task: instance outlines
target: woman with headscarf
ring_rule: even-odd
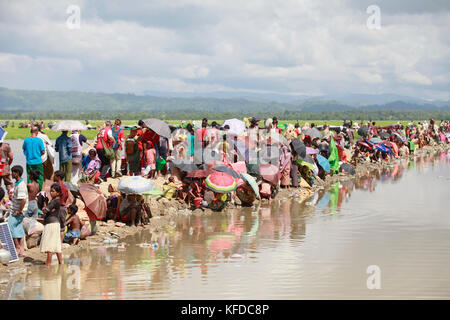
[[[281,149],[282,152],[280,156],[280,162],[281,182],[280,180],[281,187],[289,187],[290,185],[290,177],[291,165],[292,155],[287,146],[283,145]]]

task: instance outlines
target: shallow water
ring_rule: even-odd
[[[48,270],[42,266],[30,266],[28,274],[19,275],[10,284],[2,299],[379,299],[450,298],[450,217],[449,212],[450,154],[439,154],[436,158],[424,157],[411,162],[406,160],[384,172],[373,172],[371,176],[335,185],[326,192],[322,191],[301,205],[296,199],[280,199],[257,208],[235,209],[205,217],[179,216],[172,226],[153,234],[148,231],[125,239],[126,248],[100,246],[65,258],[65,264],[61,269],[54,265]],[[372,265],[379,266],[379,289],[369,289],[367,268]],[[143,243],[157,244],[157,246],[138,246]]]

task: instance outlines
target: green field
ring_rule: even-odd
[[[10,140],[19,139],[24,139],[30,136],[30,128],[18,128],[20,123],[25,123],[25,121],[15,120],[10,120],[9,127],[4,129],[8,132],[6,139]],[[318,121],[310,120],[312,121],[299,121],[299,124],[302,126],[307,122],[310,124],[313,123],[319,126],[325,124],[335,126],[342,125],[342,120],[330,120],[326,121],[322,120],[316,120]],[[98,131],[94,129],[89,129],[91,130],[82,131],[82,134],[86,136],[90,141],[96,137]],[[56,139],[61,133],[47,128],[43,131],[49,136],[50,139]],[[398,122],[393,120],[387,121],[376,121],[376,125],[383,126],[389,125]],[[89,120],[89,124],[93,126],[98,127],[103,124],[103,120]],[[279,120],[279,127],[284,128],[284,124],[289,123],[294,124],[297,122],[294,120]],[[124,120],[122,124],[127,125],[137,125],[137,121],[129,120]],[[181,125],[181,121],[177,120],[169,120],[168,123],[177,126]],[[399,121],[404,125],[408,124],[410,121]],[[193,120],[186,120],[186,124],[188,123],[192,123]],[[46,126],[50,121],[45,120],[44,123]],[[221,125],[224,121],[216,121]],[[127,134],[130,132],[126,129],[125,134]],[[52,120],[52,122],[59,122],[56,120]],[[210,123],[215,120],[209,120]],[[11,126],[14,121],[14,127]],[[262,126],[262,122],[260,122],[260,126]]]

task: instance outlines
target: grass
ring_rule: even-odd
[[[22,140],[30,136],[30,128],[18,128],[20,123],[27,123],[23,120],[10,120],[9,127],[5,129],[8,133],[6,138],[9,140],[22,139]],[[337,125],[343,125],[341,120],[304,120],[299,122],[300,126],[303,126],[307,121],[309,124],[313,123],[319,126],[325,124],[334,126]],[[86,136],[88,140],[92,140],[96,137],[98,130],[94,129],[82,131],[82,134]],[[61,133],[47,128],[43,131],[48,135],[50,139],[56,139]],[[387,121],[376,121],[376,125],[382,126],[386,126],[397,122],[397,120],[389,120]],[[284,128],[283,124],[294,124],[298,121],[292,120],[279,120],[279,127]],[[104,122],[101,120],[90,120],[89,124],[95,127],[101,126]],[[122,124],[125,125],[137,125],[137,121],[129,120],[124,120]],[[182,120],[168,120],[167,123],[174,125],[180,125]],[[408,121],[400,121],[401,124],[406,125],[410,122]],[[49,120],[43,120],[46,125],[51,121]],[[216,120],[220,125],[224,122],[221,120]],[[193,120],[186,120],[186,123],[192,123]],[[129,130],[125,130],[125,135],[129,134]],[[59,120],[52,120],[52,122],[56,122]],[[210,123],[215,120],[209,120]],[[12,123],[14,123],[14,127],[12,127]],[[260,125],[262,127],[262,121]],[[356,122],[360,121],[353,121]]]

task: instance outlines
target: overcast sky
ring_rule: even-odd
[[[74,90],[97,92],[129,92],[140,93],[144,91],[200,92],[221,91],[284,93],[313,95],[342,93],[394,93],[429,99],[450,99],[450,1],[396,0],[344,0],[328,1],[306,0],[208,0],[120,1],[104,0],[12,1],[0,0],[0,86],[17,89]],[[80,7],[80,29],[70,29],[66,23],[71,14],[66,11],[71,4]],[[367,20],[374,21],[366,10],[372,3],[380,7],[380,29],[368,29]]]

